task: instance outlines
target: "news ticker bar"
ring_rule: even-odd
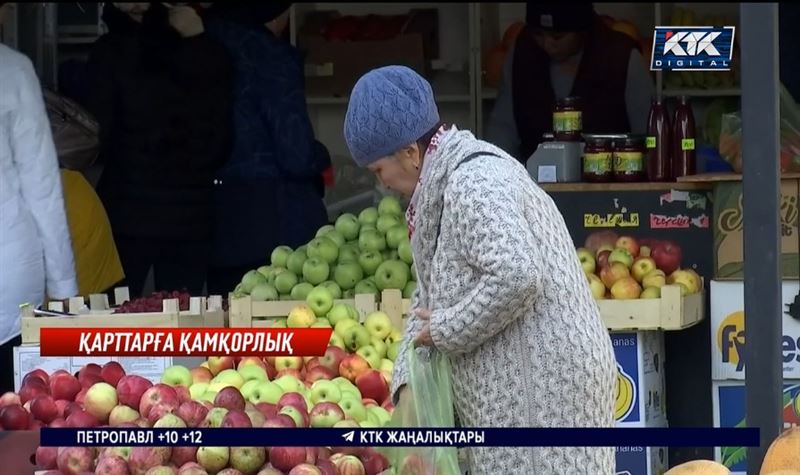
[[[475,429],[427,428],[418,429],[282,428],[101,428],[84,429],[63,428],[42,428],[40,435],[41,446],[94,446],[113,447],[144,446],[278,446],[286,447],[303,446],[309,447],[388,446],[462,447],[467,446],[498,447],[609,447],[631,446],[654,447],[755,447],[759,445],[759,429],[755,428],[491,428]]]

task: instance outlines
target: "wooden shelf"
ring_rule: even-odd
[[[612,331],[636,330],[660,330],[673,331],[682,330],[693,326],[704,319],[704,303],[705,295],[704,291],[682,297],[680,287],[673,285],[667,285],[661,288],[661,298],[657,299],[616,300],[606,299],[597,301],[601,316],[607,328]]]
[[[682,186],[694,184],[711,184],[721,182],[742,181],[742,175],[734,173],[703,173],[705,174],[700,174],[683,177],[678,179]],[[800,179],[800,173],[794,172],[792,173],[784,173],[780,175],[780,180],[795,180]]]
[[[712,190],[712,185],[707,182],[652,182],[630,183],[591,183],[579,182],[577,183],[550,183],[538,184],[542,189],[548,192],[586,192],[609,191],[655,191],[678,190],[684,191],[701,190]]]

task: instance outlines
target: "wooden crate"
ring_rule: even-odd
[[[597,301],[603,321],[608,329],[613,331],[622,330],[681,330],[692,326],[703,320],[705,313],[705,294],[703,290],[699,293],[682,296],[680,287],[676,285],[667,285],[661,288],[661,299],[603,300]]]
[[[179,299],[164,299],[162,312],[138,313],[126,313],[114,314],[114,308],[109,306],[107,294],[99,294],[89,296],[89,304],[88,308],[83,297],[72,297],[68,303],[70,315],[58,316],[49,316],[35,315],[33,306],[27,305],[22,307],[21,330],[23,344],[38,344],[40,328],[67,328],[76,327],[99,328],[131,327],[154,328],[225,328],[225,314],[222,308],[222,300],[221,296],[199,297],[191,297],[189,311],[180,311]],[[118,306],[128,300],[128,288],[117,288],[115,292],[115,300]],[[48,311],[64,312],[62,302],[49,302]]]
[[[240,298],[230,298],[229,322],[230,328],[266,328],[274,326],[279,319],[286,318],[291,310],[300,305],[306,305],[305,301],[254,301],[248,296]],[[360,321],[364,320],[369,314],[379,309],[387,313],[396,327],[402,330],[404,323],[404,319],[410,306],[410,300],[402,298],[400,290],[386,290],[382,292],[380,303],[376,302],[375,296],[370,294],[360,294],[351,299],[339,299],[334,302],[352,305],[358,312]]]

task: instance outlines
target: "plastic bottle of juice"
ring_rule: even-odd
[[[648,180],[654,182],[670,181],[672,178],[672,171],[671,150],[673,145],[671,139],[671,126],[667,110],[661,98],[657,96],[652,99],[648,120],[648,128],[646,141],[647,149],[647,158],[646,167]]]
[[[689,102],[689,98],[685,96],[681,96],[675,111],[672,130],[673,139],[672,156],[672,174],[674,178],[696,174],[696,161],[695,142],[696,134],[695,123],[692,108]]]

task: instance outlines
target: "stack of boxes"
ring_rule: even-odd
[[[745,358],[746,345],[744,321],[743,236],[740,182],[724,182],[716,185],[714,211],[715,279],[710,286],[710,300],[713,394],[714,426],[719,427],[742,427],[746,425]],[[782,300],[783,315],[763,315],[764,319],[781,317],[783,332],[783,362],[784,393],[783,403],[784,427],[800,426],[800,284],[797,280],[800,273],[800,243],[798,239],[798,180],[783,180],[781,186],[782,201],[781,208],[782,227],[781,254],[783,267]],[[723,447],[715,449],[715,459],[729,468],[734,475],[746,473],[746,447]]]

